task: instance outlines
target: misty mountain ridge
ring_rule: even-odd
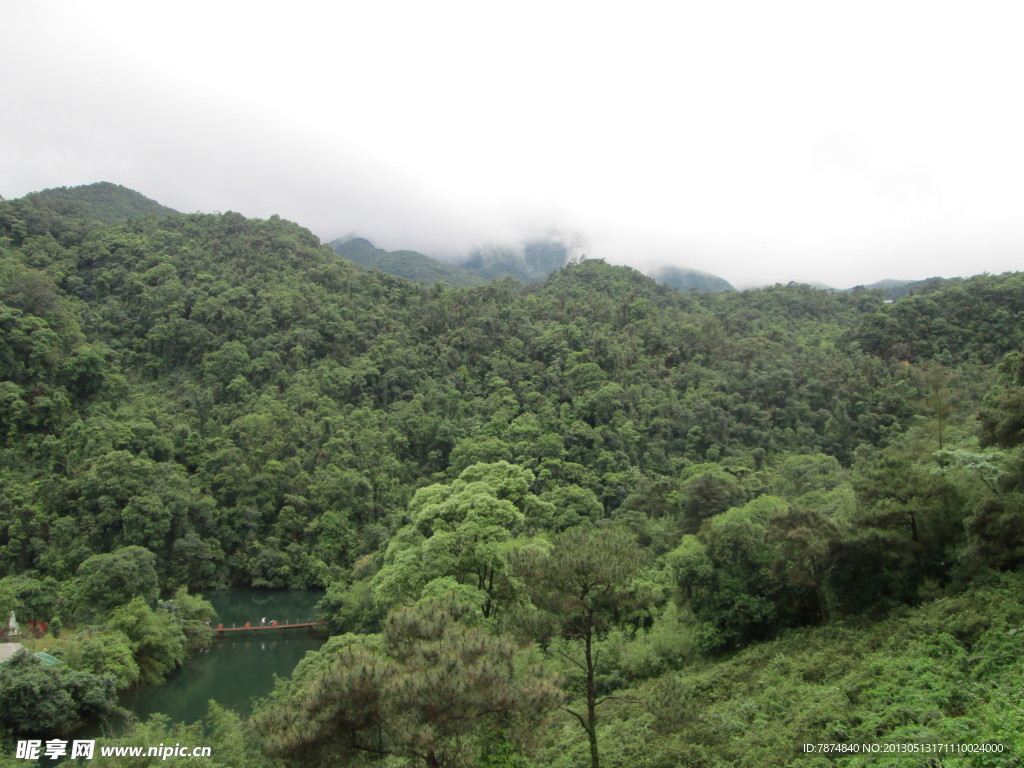
[[[552,273],[565,266],[569,259],[568,248],[562,243],[550,240],[529,241],[519,248],[500,246],[488,246],[475,249],[462,261],[447,262],[410,250],[386,251],[376,247],[367,239],[361,237],[338,238],[329,244],[336,253],[361,265],[426,284],[445,282],[456,287],[478,285],[491,280],[511,277],[525,284],[543,281]]]
[[[412,250],[388,251],[375,247],[366,237],[348,237],[335,240],[329,244],[336,253],[361,265],[426,284],[445,282],[456,287],[477,285],[487,281],[511,277],[525,284],[543,281],[570,262],[569,249],[565,244],[554,240],[536,240],[527,242],[519,248],[493,245],[474,249],[464,261],[447,263]],[[687,268],[667,265],[640,271],[659,283],[683,292],[712,293],[736,290],[729,282],[713,274]]]
[[[489,246],[476,249],[470,253],[469,258],[460,265],[464,268],[489,279],[512,277],[524,283],[543,281],[553,272],[565,266],[569,260],[569,251],[565,244],[554,240],[534,240],[524,243],[520,249],[498,246]]]
[[[412,250],[387,251],[376,247],[366,238],[350,235],[333,241],[329,244],[335,253],[358,264],[427,285],[444,282],[455,287],[476,286],[492,280],[511,277],[523,283],[542,282],[570,261],[570,248],[556,239],[540,239],[528,241],[519,246],[488,245],[474,249],[461,261],[443,261]],[[85,185],[52,188],[26,194],[20,199],[33,202],[37,210],[47,209],[62,217],[95,220],[112,225],[140,217],[172,215],[179,212],[127,187],[106,180]],[[683,292],[710,293],[736,290],[729,282],[715,275],[686,267],[663,265],[640,270],[660,283]],[[931,292],[951,283],[962,282],[964,278],[931,277],[917,280],[887,279],[846,289],[837,289],[821,284],[811,286],[822,290],[857,293],[876,292],[891,300]]]
[[[457,287],[467,287],[486,283],[487,279],[470,271],[437,260],[418,252],[407,250],[389,252],[374,246],[368,239],[356,237],[345,240],[339,239],[331,242],[330,246],[335,253],[364,267],[378,269],[384,272],[428,285],[441,282]]]

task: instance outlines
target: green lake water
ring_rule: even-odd
[[[326,636],[304,629],[223,633],[209,651],[192,657],[162,684],[133,690],[122,696],[121,703],[141,720],[158,711],[169,716],[173,721],[189,723],[202,719],[206,715],[210,699],[243,715],[251,713],[252,698],[265,696],[273,689],[273,676],[288,677],[307,651],[319,649]],[[258,626],[261,620],[296,623],[316,620],[315,605],[322,596],[321,592],[293,591],[231,590],[204,595],[213,605],[218,614],[217,623],[241,626],[248,622]]]

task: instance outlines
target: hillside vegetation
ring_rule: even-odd
[[[105,185],[0,201],[0,615],[57,620],[60,627],[121,626],[127,654],[157,679],[182,659],[182,652],[148,653],[131,634],[161,597],[176,593],[180,625],[204,614],[189,593],[235,585],[325,589],[321,608],[334,636],[246,722],[221,711],[211,715],[224,765],[346,765],[403,760],[425,766],[695,766],[828,765],[832,759],[800,752],[803,743],[999,741],[1005,750],[972,763],[1011,766],[1022,744],[1020,567],[1024,564],[1024,276],[975,277],[889,303],[878,292],[832,293],[794,284],[744,292],[683,294],[628,268],[585,259],[527,286],[508,278],[463,288],[413,283],[342,259],[296,223],[223,214],[180,214],[138,203],[138,194]],[[144,733],[171,742],[180,727],[155,720]],[[117,675],[93,654],[88,672]],[[886,764],[843,755],[842,765]]]
[[[390,252],[377,248],[363,237],[344,240],[336,240],[331,243],[332,249],[339,255],[365,267],[377,269],[390,274],[428,285],[443,282],[455,287],[465,287],[483,284],[486,278],[464,269],[438,261],[420,253],[406,250]]]

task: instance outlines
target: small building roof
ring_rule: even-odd
[[[19,643],[0,643],[0,666],[9,661],[18,651],[23,650],[27,651],[29,650]],[[47,666],[57,666],[65,664],[61,660],[45,652],[35,652],[33,655],[40,660],[41,663]]]
[[[0,665],[6,662],[20,650],[29,650],[19,643],[0,643]]]

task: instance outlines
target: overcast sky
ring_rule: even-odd
[[[996,273],[1024,267],[1024,6],[1017,2],[632,2],[336,2],[3,2],[0,194],[9,199],[38,189],[104,180],[121,183],[182,211],[236,210],[251,216],[281,215],[307,226],[325,240],[355,232],[388,249],[409,248],[451,257],[477,245],[553,235],[575,242],[586,255],[637,266],[670,263],[714,272],[740,287],[793,280],[847,287],[880,279]]]

